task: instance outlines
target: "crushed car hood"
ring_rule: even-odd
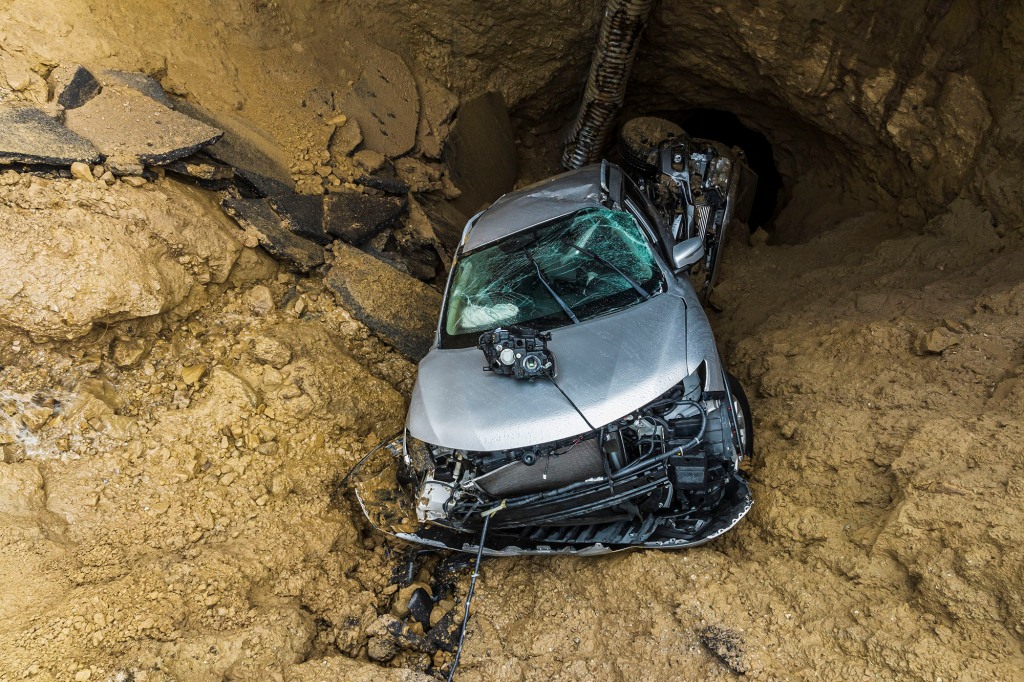
[[[710,339],[709,323],[695,300],[688,303],[670,291],[622,311],[553,331],[548,346],[556,358],[556,382],[595,428],[625,415],[662,395],[681,379],[695,370],[708,353],[715,353],[714,344],[698,343],[694,348],[693,337]],[[483,371],[485,357],[476,347],[463,349],[434,349],[421,361],[406,423],[411,436],[422,441],[455,449],[490,451],[518,448],[557,440],[588,432],[590,427],[550,380],[521,381]]]

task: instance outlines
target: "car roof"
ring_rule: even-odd
[[[464,251],[471,251],[511,235],[585,208],[604,206],[601,202],[601,164],[591,164],[582,168],[564,173],[502,196],[476,217],[464,239]]]

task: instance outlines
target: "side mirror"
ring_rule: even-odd
[[[678,271],[688,268],[701,260],[704,256],[705,252],[703,239],[698,236],[687,239],[676,244],[672,251],[672,259],[674,268]]]

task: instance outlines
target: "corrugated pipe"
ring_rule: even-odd
[[[563,154],[562,165],[571,170],[600,159],[614,125],[616,115],[624,99],[629,76],[636,56],[642,33],[655,0],[608,0],[601,26],[582,102]]]

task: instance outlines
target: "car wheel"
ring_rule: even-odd
[[[738,379],[730,373],[726,373],[729,391],[732,397],[733,408],[736,418],[743,453],[744,457],[752,457],[754,449],[754,435],[752,417],[749,403],[744,390]]]
[[[624,165],[643,175],[652,175],[658,173],[657,158],[657,151],[660,144],[664,141],[679,137],[686,137],[685,133],[681,127],[667,120],[655,117],[639,117],[627,121],[621,129],[619,137],[619,149]]]

